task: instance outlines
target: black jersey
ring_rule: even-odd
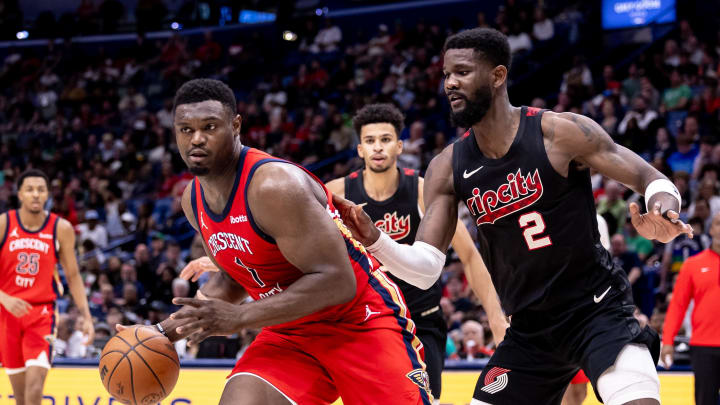
[[[487,265],[506,314],[514,314],[524,309],[533,311],[560,310],[570,303],[583,299],[591,299],[598,286],[607,284],[612,266],[608,252],[600,244],[589,170],[582,170],[571,163],[567,179],[556,172],[548,159],[543,140],[541,125],[542,109],[522,107],[520,121],[516,136],[506,155],[498,159],[484,157],[471,130],[454,144],[452,160],[455,192],[458,199],[466,205],[476,222],[481,254]]]
[[[357,204],[367,204],[362,207],[380,230],[386,233],[399,243],[413,244],[421,218],[418,202],[418,172],[411,169],[398,169],[400,176],[398,187],[395,193],[389,198],[383,201],[375,201],[367,195],[363,183],[363,170],[358,170],[345,177],[345,198]],[[430,311],[439,313],[439,302],[442,296],[442,288],[438,280],[429,290],[422,290],[388,273],[393,281],[399,286],[404,296],[412,317],[416,322]]]

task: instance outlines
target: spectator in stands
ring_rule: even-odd
[[[530,37],[527,32],[523,31],[521,26],[519,23],[515,23],[512,29],[508,32],[504,32],[508,37],[508,41],[510,48],[511,53],[514,54],[528,52],[532,49],[532,42]]]
[[[103,225],[99,224],[99,215],[97,211],[93,210],[87,210],[84,215],[85,221],[77,226],[76,229],[79,234],[78,239],[81,243],[86,240],[91,240],[95,246],[101,249],[105,248],[108,243],[108,234],[107,230]]]
[[[179,243],[175,239],[171,239],[167,242],[165,250],[163,255],[162,262],[168,265],[178,274],[187,264],[181,256],[181,249]]]
[[[703,237],[692,238],[680,236],[669,243],[665,244],[661,265],[660,282],[659,290],[664,293],[672,286],[675,279],[683,264],[688,258],[697,254],[708,247],[703,245]],[[694,233],[700,231],[697,235],[702,235],[702,228],[695,230],[699,223],[694,221],[694,224],[689,224],[694,227]]]
[[[676,146],[677,150],[671,154],[667,161],[673,172],[685,172],[689,174],[693,174],[695,160],[699,154],[699,150],[693,140],[694,135],[690,131],[689,129],[685,129],[677,133]]]
[[[627,203],[622,197],[624,190],[624,186],[613,180],[607,180],[605,187],[605,194],[599,198],[597,209],[597,213],[605,218],[608,223],[609,232],[611,236],[623,228],[628,214],[628,208]],[[612,221],[606,217],[606,213],[611,216]]]
[[[533,29],[532,33],[534,38],[539,41],[547,41],[553,38],[554,34],[554,24],[552,20],[546,16],[544,9],[540,6],[536,6],[534,13],[534,20]]]
[[[338,26],[333,24],[329,18],[325,18],[325,27],[319,31],[315,38],[313,43],[308,49],[313,53],[328,53],[337,51],[339,45],[342,40],[342,31]]]
[[[462,336],[462,347],[458,353],[459,357],[465,360],[472,361],[481,358],[485,358],[490,356],[492,352],[485,348],[484,329],[480,322],[473,320],[468,320],[463,323],[461,328]]]
[[[668,111],[684,110],[688,105],[689,100],[692,98],[692,91],[688,85],[685,82],[678,69],[672,69],[670,76],[670,87],[664,91],[662,98],[661,113]]]
[[[692,334],[690,338],[692,367],[695,375],[695,403],[699,405],[715,405],[719,402],[720,378],[720,319],[717,315],[717,310],[720,304],[720,213],[713,217],[710,233],[713,242],[710,248],[689,258],[682,266],[672,296],[665,320],[662,337],[661,364],[668,368],[672,366],[674,353],[674,341],[691,300],[695,301],[692,316]]]
[[[625,242],[628,251],[635,253],[637,255],[641,262],[645,262],[654,251],[654,247],[653,242],[639,235],[634,226],[630,223],[626,223],[625,226]]]
[[[115,289],[115,293],[116,297],[123,297],[125,289],[124,288],[126,284],[130,284],[134,286],[136,295],[138,300],[145,297],[145,288],[138,280],[137,270],[132,262],[126,262],[122,264],[119,283],[116,284]]]
[[[654,120],[658,119],[658,113],[655,111],[649,108],[647,99],[642,96],[637,96],[632,99],[632,109],[627,111],[627,112],[618,126],[618,135],[625,135],[630,121],[634,120],[637,128],[642,131],[647,131]]]
[[[188,281],[180,278],[175,278],[172,282],[172,292],[173,298],[178,298],[188,297],[190,292],[190,285]],[[172,303],[170,310],[171,313],[176,311],[180,309],[180,307]]]
[[[425,125],[423,121],[416,121],[411,124],[409,131],[410,135],[409,139],[403,142],[403,147],[402,154],[397,157],[403,167],[414,169],[420,169],[422,162],[422,157],[423,147],[425,143],[424,135]]]

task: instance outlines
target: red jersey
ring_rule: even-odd
[[[32,232],[25,229],[20,220],[19,211],[12,210],[7,213],[7,226],[4,239],[0,243],[0,290],[14,297],[20,298],[33,305],[44,304],[53,302],[63,293],[57,269],[59,241],[57,241],[56,232],[59,217],[52,213],[48,214],[44,223],[39,230]]]
[[[255,224],[246,199],[248,185],[257,168],[264,163],[273,162],[292,163],[272,156],[256,149],[244,147],[240,155],[235,182],[226,206],[222,213],[213,213],[206,204],[201,183],[195,177],[191,191],[191,201],[201,235],[218,264],[235,280],[244,287],[253,299],[259,300],[282,292],[304,274],[285,259],[272,237],[266,234]],[[331,195],[321,181],[306,171],[316,181],[324,188],[328,200],[327,207],[328,215],[334,220],[345,240],[348,254],[357,280],[357,291],[354,299],[348,303],[329,307],[292,322],[275,326],[282,327],[320,321],[343,321],[360,323],[368,319],[369,314],[388,315],[392,309],[403,318],[410,318],[399,289],[380,272],[378,262],[367,253],[362,245],[352,238],[351,234],[343,224],[337,211],[333,205]],[[414,332],[414,324],[409,319],[400,326],[410,332]],[[311,237],[312,230],[308,230],[308,236]]]
[[[674,288],[671,301],[666,316],[663,331],[663,344],[672,344],[682,322],[691,299],[695,302],[691,320],[692,328],[691,345],[720,347],[720,318],[717,313],[720,306],[720,255],[708,248],[700,253],[689,258],[683,263]]]

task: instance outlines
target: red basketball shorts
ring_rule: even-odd
[[[52,361],[52,344],[55,338],[56,324],[56,316],[54,304],[34,305],[28,314],[19,319],[0,306],[0,356],[2,356],[2,363],[9,375],[24,372],[27,366],[39,366],[49,369]]]
[[[239,360],[228,378],[228,382],[238,375],[250,375],[263,380],[279,391],[293,404],[311,405],[332,404],[340,395],[345,405],[403,405],[432,404],[427,375],[422,362],[422,349],[412,333],[408,333],[398,326],[398,318],[392,315],[385,315],[360,324],[342,323],[314,323],[291,329],[278,330],[264,329]]]
[[[570,383],[571,384],[585,384],[590,382],[590,381],[582,369],[573,377],[573,378]]]

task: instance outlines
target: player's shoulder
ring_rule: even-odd
[[[685,262],[686,267],[694,268],[700,266],[706,266],[710,262],[714,262],[717,256],[718,255],[709,249],[706,249],[695,255],[688,257]]]
[[[56,229],[56,235],[59,241],[61,242],[67,238],[74,238],[75,234],[75,229],[70,221],[62,217],[57,216]]]
[[[301,196],[307,194],[309,190],[314,193],[320,188],[325,187],[319,181],[314,179],[303,169],[293,164],[283,161],[271,161],[263,164],[258,167],[252,177],[248,180],[247,191],[247,196],[252,200],[263,201],[267,203],[281,203],[295,201]]]
[[[0,241],[2,241],[7,231],[8,225],[8,219],[9,211],[1,213],[0,214]]]
[[[345,177],[341,177],[330,181],[325,184],[326,188],[335,195],[343,197],[345,196]]]

